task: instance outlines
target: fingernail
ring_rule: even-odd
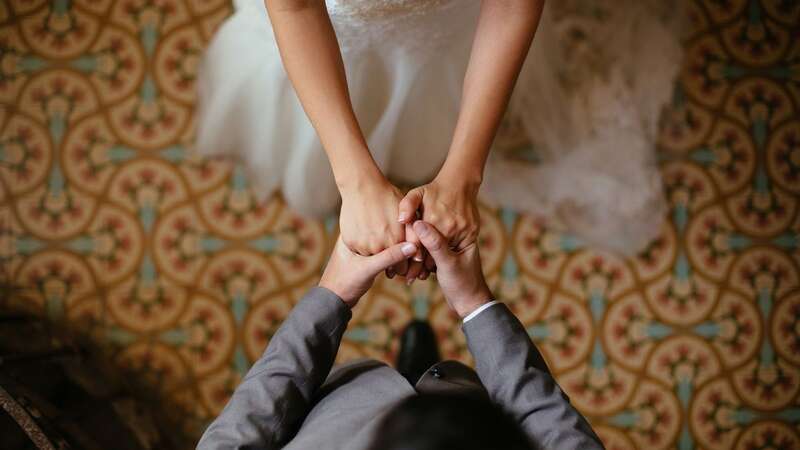
[[[411,286],[412,284],[415,280],[415,278],[411,278],[406,281],[407,286]]]
[[[398,217],[398,222],[405,222],[408,216],[407,213],[403,212],[401,212]]]
[[[418,262],[423,262],[424,260],[424,258],[420,256],[415,256],[413,259]]]
[[[409,256],[413,254],[417,251],[417,249],[415,245],[411,243],[407,243],[402,246],[401,250],[404,256]]]

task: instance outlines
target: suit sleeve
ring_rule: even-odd
[[[198,444],[197,449],[276,449],[286,444],[307,415],[313,395],[322,384],[330,372],[345,329],[352,315],[350,310],[339,297],[325,288],[315,287],[299,302],[271,339],[263,355],[251,368],[221,413],[207,428]]]
[[[476,362],[476,370],[491,399],[514,417],[537,447],[544,449],[602,449],[603,445],[583,416],[573,407],[550,373],[542,356],[529,337],[524,327],[508,308],[502,303],[488,308],[461,326],[467,338],[467,345]]]

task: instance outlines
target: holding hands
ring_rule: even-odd
[[[378,179],[341,187],[342,205],[340,216],[340,230],[342,243],[356,254],[364,256],[374,255],[395,244],[405,241],[418,245],[414,254],[388,268],[385,273],[391,278],[396,274],[407,277],[409,285],[415,278],[426,279],[430,272],[436,271],[436,259],[425,250],[414,224],[416,220],[421,219],[434,226],[443,237],[443,245],[448,249],[463,251],[476,243],[479,229],[479,214],[477,206],[478,185],[454,179],[438,177],[428,184],[410,190],[405,196],[381,175]]]
[[[400,203],[398,220],[406,225],[406,236],[409,241],[419,244],[418,234],[414,231],[411,225],[418,217],[428,223],[432,225],[444,235],[446,245],[456,250],[461,250],[476,242],[479,229],[479,214],[477,206],[477,196],[478,186],[458,180],[438,177],[432,182],[409,191]],[[431,272],[436,270],[435,260],[428,253],[424,262],[424,269]],[[413,279],[414,273],[408,273],[408,277]]]
[[[477,242],[473,242],[465,246],[460,250],[453,250],[449,245],[447,237],[441,233],[432,225],[423,221],[417,221],[412,224],[414,230],[423,245],[435,262],[438,269],[436,273],[437,281],[450,308],[456,312],[462,319],[479,307],[492,299],[492,295],[483,275]]]
[[[419,220],[410,226],[437,266],[437,280],[448,304],[462,319],[479,307],[492,299],[492,295],[483,276],[477,243],[474,242],[457,251],[450,248],[447,238],[432,225]],[[409,242],[398,243],[372,256],[362,256],[355,253],[345,246],[341,235],[335,245],[319,284],[335,293],[351,308],[355,306],[360,298],[371,287],[376,275],[388,268],[414,255],[420,247]]]

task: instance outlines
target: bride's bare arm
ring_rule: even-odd
[[[320,0],[264,0],[266,5],[284,66],[304,109],[318,134],[331,163],[337,183],[344,184],[364,174],[379,175],[379,170],[370,154],[364,137],[354,114],[349,95],[340,49],[324,1]]]
[[[460,111],[447,160],[442,170],[446,173],[461,174],[474,182],[480,183],[489,149],[505,110],[518,75],[525,60],[541,15],[544,0],[483,0],[468,67],[464,79]]]
[[[363,255],[375,254],[404,239],[404,226],[397,221],[398,205],[402,195],[383,175],[371,155],[354,113],[349,95],[343,60],[324,0],[264,0],[266,5],[284,66],[303,107],[314,127],[328,156],[342,199],[340,215],[340,230],[343,241],[351,250]],[[404,273],[406,264],[397,266],[397,273]]]
[[[435,180],[429,184],[410,191],[401,204],[400,211],[407,221],[413,220],[411,212],[422,206],[425,221],[434,224],[448,239],[452,247],[463,248],[476,240],[478,229],[478,217],[476,205],[476,196],[483,177],[483,171],[491,145],[533,38],[541,15],[544,0],[483,0],[469,62],[464,81],[459,115],[447,158]]]

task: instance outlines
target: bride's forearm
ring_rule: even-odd
[[[488,154],[517,78],[526,57],[541,15],[544,0],[483,0],[470,58],[464,81],[459,115],[448,156],[438,176],[473,184],[480,184]]]
[[[266,5],[284,66],[304,109],[315,129],[329,158],[337,183],[341,187],[365,178],[377,179],[382,176],[368,149],[367,144],[353,111],[340,50],[324,1],[320,0],[264,0]]]

